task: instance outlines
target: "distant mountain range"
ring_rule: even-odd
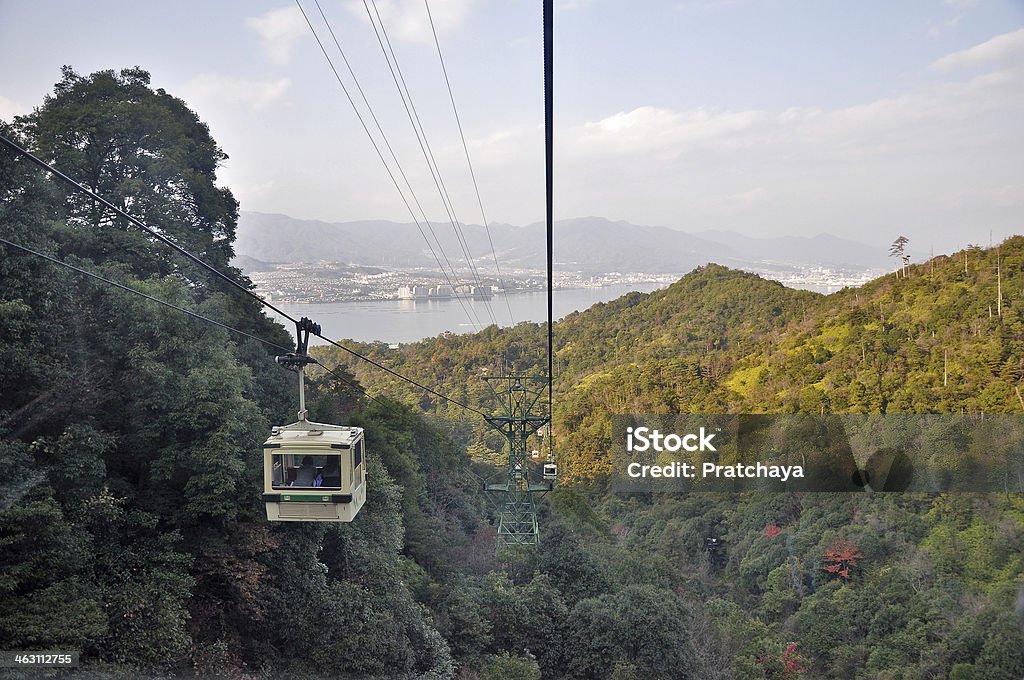
[[[778,269],[814,265],[863,270],[883,268],[890,264],[885,243],[875,247],[833,236],[756,238],[725,231],[685,232],[664,227],[636,225],[592,216],[555,222],[555,268],[591,274],[620,273],[683,274],[702,264],[713,262],[739,268],[764,270],[769,265]],[[279,214],[241,212],[235,246],[239,266],[254,272],[271,263],[295,263],[336,262],[396,268],[437,266],[416,224],[375,220],[338,223],[298,219]],[[544,224],[536,223],[521,227],[499,223],[488,226],[499,264],[508,269],[542,269],[545,261]],[[424,231],[433,244],[435,236],[453,266],[465,266],[463,247],[450,223],[432,223],[433,235],[424,224]],[[461,225],[466,246],[480,267],[491,261],[489,236],[482,225]]]

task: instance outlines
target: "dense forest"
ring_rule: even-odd
[[[290,332],[263,316],[255,302],[7,151],[0,151],[0,237],[215,320],[236,333],[0,244],[0,583],[0,649],[80,651],[82,677],[363,678],[865,678],[1018,679],[1024,675],[1024,635],[1013,604],[1024,575],[1024,501],[1019,494],[616,494],[609,492],[609,420],[613,413],[1021,413],[1024,372],[1024,237],[912,265],[861,288],[822,297],[709,263],[662,292],[631,294],[557,323],[554,440],[563,478],[541,507],[541,546],[495,554],[494,515],[478,490],[501,459],[500,443],[479,418],[336,351],[318,348],[317,357],[349,380],[318,372],[310,385],[312,418],[365,427],[369,470],[368,502],[352,524],[268,523],[261,500],[262,442],[272,426],[295,419],[295,377],[274,364],[275,345],[292,346]],[[160,89],[138,68],[81,75],[69,69],[34,113],[0,125],[1,131],[246,286],[248,280],[230,264],[238,204],[215,174],[226,156],[188,105]],[[370,357],[478,408],[493,409],[481,377],[507,368],[541,372],[546,338],[543,326],[525,324],[403,345],[359,344]],[[69,671],[0,670],[22,678],[69,675]]]

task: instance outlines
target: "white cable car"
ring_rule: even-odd
[[[304,396],[304,365],[315,362],[306,355],[309,332],[319,333],[319,327],[304,316],[298,324],[298,348],[296,353],[276,358],[279,364],[297,370],[299,377],[299,406],[298,421],[289,425],[274,427],[264,445],[264,499],[268,519],[272,521],[300,521],[351,522],[366,501],[366,471],[362,428],[312,422],[307,420]]]
[[[316,423],[303,419],[290,425],[274,428],[264,445],[264,467],[265,487],[263,496],[266,506],[268,519],[272,521],[325,521],[348,522],[353,520],[366,500],[366,480],[363,433],[362,428]]]
[[[549,455],[542,468],[542,475],[545,480],[553,480],[557,478],[557,465],[554,461],[553,457]]]

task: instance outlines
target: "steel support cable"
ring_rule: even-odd
[[[381,125],[337,37],[318,0],[314,0],[315,4],[348,71],[384,143],[418,210],[446,264],[452,273],[452,277],[458,282],[459,278],[436,234],[424,210]],[[468,314],[466,307],[457,291],[457,287],[448,276],[435,254],[435,258],[447,283],[452,287],[453,293]],[[473,309],[473,314],[478,325],[479,318]],[[421,234],[426,241],[425,233],[420,229]]]
[[[546,215],[547,291],[548,379],[549,454],[552,450],[553,402],[553,5],[553,0],[543,0],[544,68],[545,134]]]
[[[424,157],[430,170],[453,228],[476,283],[481,286],[481,281],[459,221],[452,201],[421,121],[388,34],[378,10],[375,0],[370,0],[378,23],[373,24],[373,18],[369,17],[374,29],[379,25],[380,33],[376,35],[386,59],[390,56],[389,67],[393,61],[392,77],[397,72],[398,78],[395,82],[400,94],[404,91],[404,97],[408,100],[407,115],[411,111],[410,123],[422,139],[421,151],[425,145]],[[484,301],[493,322],[497,323],[489,302]],[[369,5],[363,0],[366,9],[369,16]]]
[[[85,269],[25,246],[0,237],[0,244],[16,249],[40,258],[49,262],[113,287],[136,295],[142,298],[249,339],[256,341],[286,353],[290,353],[293,349],[279,344],[230,326],[211,318],[167,301]],[[340,380],[362,391],[366,397],[378,403],[383,403],[367,392],[366,388],[331,369],[316,360],[316,364],[320,366]]]
[[[92,198],[98,201],[124,218],[139,226],[152,235],[173,248],[204,268],[216,274],[266,307],[276,312],[296,325],[298,320],[257,295],[247,288],[224,274],[161,234],[157,232],[100,196],[40,159],[1,134],[0,141],[23,156]],[[358,352],[320,334],[316,336],[362,360],[383,370],[396,377],[425,391],[477,414],[484,415],[482,411],[471,407],[459,401],[448,397],[372,360]],[[40,253],[35,253],[42,257],[69,267],[73,266]],[[26,247],[1,239],[0,241],[30,253]],[[134,292],[133,289],[111,281],[110,283]],[[85,269],[80,272],[87,273]]]
[[[512,326],[516,324],[511,308],[503,278],[491,235],[487,218],[484,209],[478,184],[461,123],[448,74],[446,68],[430,9],[428,0],[424,0],[425,5],[440,63],[452,105],[454,114],[476,196],[488,242],[496,269],[498,282],[503,291],[507,309]]]
[[[376,24],[370,12],[369,5],[364,1],[364,6],[397,88],[427,165],[440,196],[447,215],[465,257],[476,286],[483,286],[480,278],[452,202],[418,114],[391,43],[375,3],[372,4],[377,18]],[[497,320],[490,302],[486,297],[482,299],[492,323],[497,324]],[[378,22],[381,30],[377,31]]]
[[[412,218],[449,285],[453,286],[453,291],[456,297],[474,328],[478,330],[479,321],[475,320],[463,301],[458,295],[454,285],[448,277],[446,272],[409,203],[399,184],[357,107],[320,38],[301,5],[300,0],[295,0],[297,5],[336,78],[373,147],[384,166],[386,171],[399,193],[403,203]]]
[[[232,327],[198,313],[179,306],[85,269],[0,237],[0,244],[17,249],[98,281],[134,294],[151,301],[232,332],[267,345],[285,352],[292,352],[291,348],[280,345],[238,329]]]
[[[314,363],[322,368],[336,378],[362,392],[364,396],[378,404],[385,406],[384,402],[370,394],[365,387],[357,382],[350,380],[339,373],[323,364],[317,360],[314,360]]]
[[[330,344],[337,347],[350,354],[398,378],[446,401],[459,406],[466,410],[482,416],[487,417],[487,414],[480,410],[470,406],[462,402],[451,398],[412,379],[402,375],[391,369],[337,342],[319,334],[314,334],[318,337]]]
[[[370,6],[363,0],[364,6],[397,88],[427,165],[440,196],[444,207],[476,284],[482,286],[480,279],[449,195],[433,154],[404,77],[375,3],[373,12],[377,17],[377,23],[370,12]],[[490,302],[484,298],[484,303],[492,322],[498,324]],[[376,30],[379,22],[380,31]]]
[[[60,179],[143,230],[218,277],[260,303],[294,322],[295,320],[248,288],[191,253],[170,239],[131,215],[33,154],[5,136],[0,135],[0,142],[52,175]]]

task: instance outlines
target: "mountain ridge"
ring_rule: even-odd
[[[786,266],[839,266],[862,270],[881,269],[890,264],[884,247],[875,248],[849,239],[822,234],[812,237],[751,237],[729,232],[704,231],[690,232],[588,216],[556,221],[555,266],[592,274],[618,272],[680,275],[710,261],[740,268],[754,268],[769,262]],[[426,235],[439,259],[438,243],[452,265],[459,268],[466,266],[464,251],[451,223],[412,224],[378,220],[339,222],[299,219],[280,214],[243,211],[240,215],[235,246],[236,256],[261,263],[342,261],[354,264],[399,267],[436,267],[437,262],[423,240]],[[461,224],[462,235],[475,262],[486,267],[491,261],[491,242],[501,266],[510,269],[540,269],[544,259],[544,224],[536,223],[520,226],[492,222],[487,229],[477,224]]]

